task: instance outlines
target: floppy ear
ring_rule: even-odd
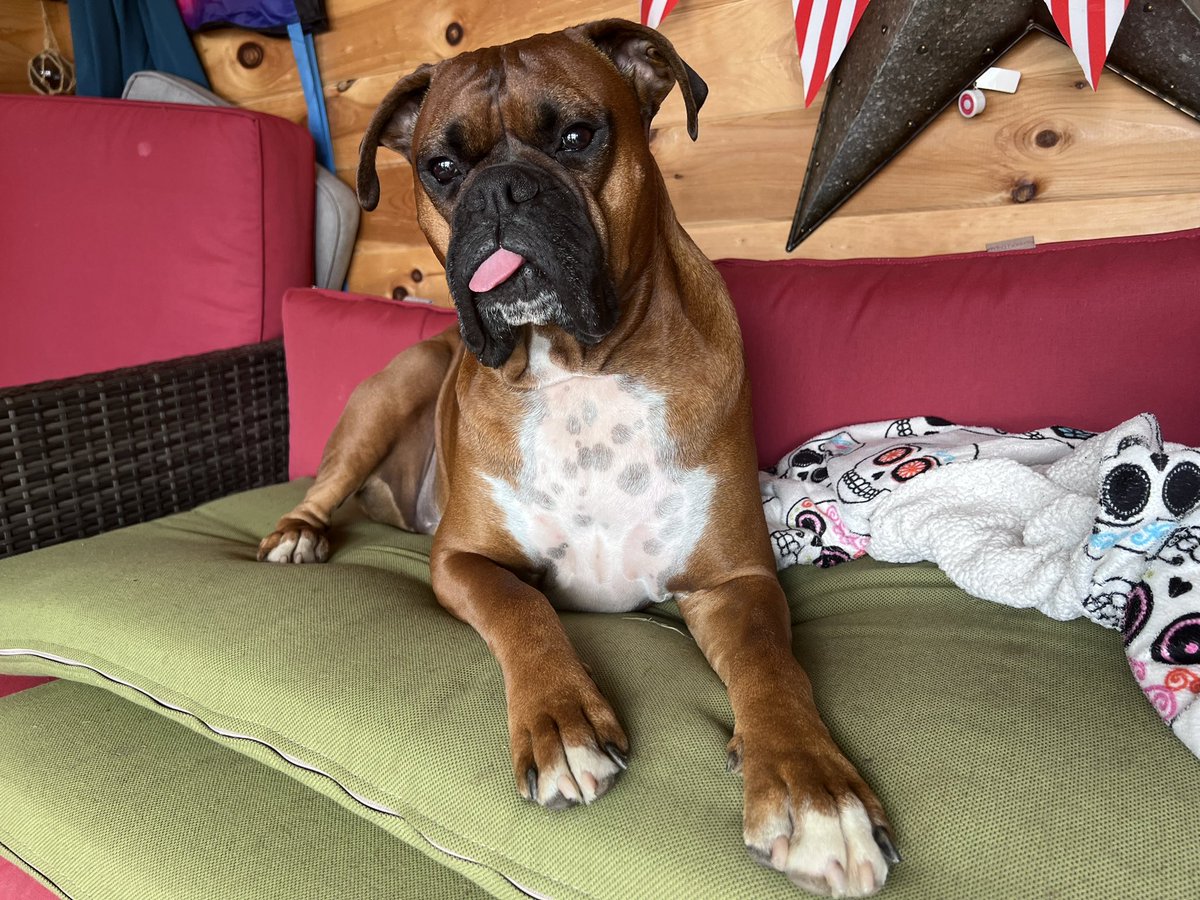
[[[589,41],[608,56],[632,87],[641,105],[643,118],[647,128],[662,102],[675,84],[679,85],[685,102],[689,136],[695,141],[698,134],[697,115],[708,93],[707,85],[682,59],[669,41],[654,29],[621,19],[609,19],[569,28],[568,33],[580,36]]]
[[[360,157],[356,180],[357,194],[360,205],[366,210],[373,210],[378,205],[380,190],[375,164],[377,148],[381,144],[411,159],[411,140],[420,109],[431,80],[433,66],[426,64],[398,81],[384,98],[373,115],[359,148]]]

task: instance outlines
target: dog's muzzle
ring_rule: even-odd
[[[617,320],[617,301],[602,248],[583,201],[573,189],[550,172],[523,162],[504,162],[478,170],[464,187],[452,216],[447,261],[448,284],[457,307],[463,341],[485,366],[500,367],[513,352],[519,328],[527,324],[557,325],[585,346],[593,346],[610,332]]]

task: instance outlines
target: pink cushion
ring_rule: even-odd
[[[841,425],[924,414],[1019,431],[1058,423],[1102,431],[1143,410],[1159,415],[1167,439],[1200,446],[1200,392],[1195,388],[1200,325],[1200,231],[1049,245],[1030,251],[887,260],[752,262],[726,259],[717,265],[729,286],[741,320],[752,387],[760,465],[769,466],[804,438]],[[306,290],[288,292],[284,313],[290,390],[293,476],[314,473],[324,445],[352,388],[408,345],[452,325],[454,313],[416,304]]]
[[[841,425],[919,415],[936,415],[958,422],[1022,430],[1058,424],[1103,431],[1144,410],[1158,415],[1166,439],[1200,446],[1200,392],[1197,388],[1197,360],[1200,356],[1200,229],[1169,234],[1044,245],[1034,250],[907,259],[832,261],[793,260],[769,262],[727,260],[717,263],[739,308],[753,393],[760,465],[771,465],[802,439]]]
[[[31,876],[26,874],[13,864],[0,857],[0,898],[7,900],[56,900],[59,895],[44,887]]]
[[[289,393],[290,444],[289,472],[292,478],[315,475],[323,450],[353,389],[365,378],[385,367],[402,349],[441,332],[456,323],[455,312],[426,304],[312,289],[288,290],[283,303],[283,323]]]
[[[280,302],[287,286],[311,284],[314,204],[313,143],[306,130],[281,118],[242,110],[102,99],[0,95],[0,189],[4,210],[0,217],[0,292],[4,299],[0,346],[0,386],[28,383],[175,357],[277,337],[281,333]]]

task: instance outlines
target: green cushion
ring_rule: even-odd
[[[608,796],[592,806],[553,813],[519,801],[512,778],[499,670],[480,637],[439,608],[428,587],[428,541],[342,513],[332,561],[324,566],[270,566],[253,562],[257,541],[307,486],[300,482],[232,497],[172,518],[0,562],[0,654],[3,669],[62,675],[105,686],[202,732],[244,736],[213,738],[320,791],[496,894],[518,896],[513,884],[554,897],[796,897],[784,878],[751,862],[741,845],[740,783],[725,772],[724,746],[733,725],[724,692],[670,606],[627,615],[564,614],[566,628],[632,737],[631,767]],[[1200,765],[1160,722],[1126,670],[1118,636],[1085,622],[1063,623],[968,598],[930,566],[890,566],[865,560],[828,570],[792,568],[783,579],[792,601],[796,652],[809,670],[826,722],[889,808],[904,858],[884,894],[892,898],[1187,896],[1194,890],[1195,856],[1187,838]]]
[[[206,900],[413,898],[484,898],[487,892],[295,780],[101,689],[59,680],[0,699],[0,851],[72,898]]]

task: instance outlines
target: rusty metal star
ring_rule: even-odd
[[[786,249],[791,252],[1004,54],[1034,30],[1062,39],[1043,0],[873,0],[865,11],[829,83]],[[1200,4],[1195,0],[1133,0],[1116,34],[1105,66],[1192,117],[1200,119]]]

